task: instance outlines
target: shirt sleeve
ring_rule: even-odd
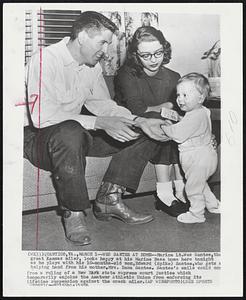
[[[171,138],[178,143],[183,143],[188,139],[197,135],[200,135],[201,133],[206,131],[206,123],[205,116],[202,110],[201,110],[197,113],[188,113],[183,117],[181,121],[175,124],[168,126],[162,126],[162,128],[166,135]]]
[[[97,116],[118,116],[125,117],[131,119],[133,119],[135,116],[126,108],[118,105],[115,101],[111,99],[105,80],[104,80],[101,67],[98,64],[97,68],[97,72],[96,76],[93,80],[93,87],[91,91],[91,93],[87,98],[85,102],[85,105],[88,110]]]
[[[59,64],[56,57],[48,51],[42,51],[42,61],[40,58],[40,53],[38,52],[33,55],[27,67],[26,76],[29,102],[32,99],[36,99],[34,104],[30,107],[29,107],[33,124],[36,127],[40,128],[56,124],[68,120],[74,120],[80,123],[85,129],[93,129],[95,123],[96,117],[92,116],[85,116],[69,112],[62,109],[62,100],[57,95],[55,84],[56,76],[57,72],[63,72],[59,68]]]
[[[138,115],[142,115],[146,111],[148,107],[147,106],[142,99],[141,94],[140,96],[137,80],[135,76],[123,68],[123,69],[120,70],[118,74],[115,78],[115,100],[121,105],[126,107],[134,114]]]

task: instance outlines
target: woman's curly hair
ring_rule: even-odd
[[[128,49],[126,61],[126,65],[130,67],[132,69],[133,73],[137,75],[138,77],[143,71],[143,66],[140,59],[137,54],[138,46],[141,42],[146,41],[159,41],[162,46],[163,46],[163,50],[164,52],[162,65],[168,64],[171,58],[171,45],[165,38],[162,32],[151,26],[142,26],[144,27],[139,27],[135,32],[130,42]]]

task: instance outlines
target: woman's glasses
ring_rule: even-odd
[[[163,56],[164,52],[163,50],[160,50],[156,51],[156,52],[152,54],[153,53],[143,53],[137,52],[138,55],[143,59],[147,61],[147,60],[151,60],[154,55],[155,58],[159,58]]]

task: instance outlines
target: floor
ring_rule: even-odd
[[[37,214],[29,214],[23,216],[22,250],[59,250],[82,251],[147,251],[170,252],[174,251],[187,252],[220,251],[220,215],[208,213],[207,210],[205,215],[207,219],[205,223],[195,224],[185,224],[177,222],[176,218],[169,216],[163,212],[156,211],[154,207],[154,195],[148,195],[124,200],[129,206],[139,212],[152,213],[155,219],[151,223],[140,225],[128,225],[116,219],[109,222],[98,221],[94,216],[91,210],[87,211],[87,224],[90,229],[92,241],[91,245],[83,246],[75,246],[66,242],[60,216],[54,210]],[[219,199],[219,189],[213,191]]]

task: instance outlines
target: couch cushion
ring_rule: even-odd
[[[41,208],[48,206],[56,206],[57,202],[55,194],[55,190],[52,183],[51,177],[51,173],[40,169],[39,172],[39,185],[37,185],[38,172],[38,168],[32,165],[28,160],[24,159],[23,186],[23,210],[29,210],[37,208],[37,200],[39,202],[38,207]],[[91,200],[95,199],[97,191],[99,187],[112,157],[102,158],[86,157],[87,164],[86,169],[86,179],[89,196]],[[145,169],[140,182],[137,192],[144,192],[151,191],[155,190],[155,184],[156,180],[154,168],[152,164],[148,163]],[[39,193],[39,197],[37,197],[38,191]]]
[[[38,169],[34,166],[26,159],[24,159],[23,185],[23,196],[30,196],[37,195],[37,189],[39,189],[39,195],[45,195],[55,193],[55,190],[52,183],[51,177],[51,173],[47,171],[40,169],[39,172],[39,185],[37,184],[38,178]],[[86,174],[86,179],[88,188],[92,188],[99,185],[103,176],[104,172],[108,166],[111,159],[111,156],[106,158],[87,158]]]

